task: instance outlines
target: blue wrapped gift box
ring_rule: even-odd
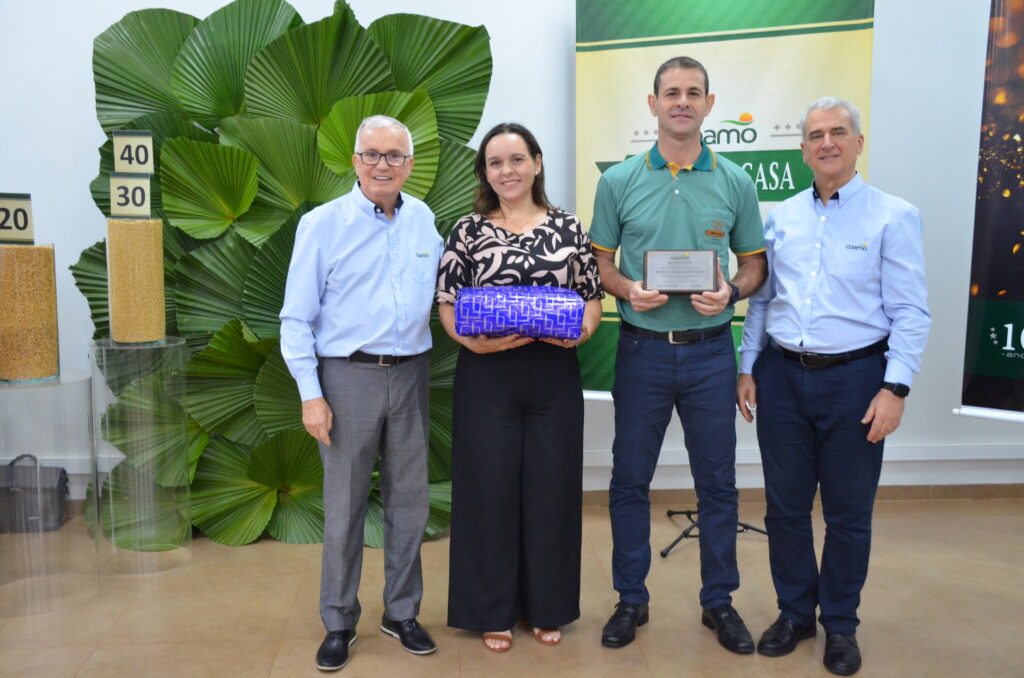
[[[459,290],[455,305],[455,320],[456,332],[461,336],[487,335],[492,336],[504,336],[515,334],[539,338],[579,339],[585,306],[583,298],[574,290],[547,286],[497,286],[493,287],[466,287]]]

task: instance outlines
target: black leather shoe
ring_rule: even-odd
[[[329,631],[319,648],[316,657],[316,668],[322,671],[334,671],[339,670],[347,664],[349,659],[349,648],[356,640],[357,635],[355,630]]]
[[[858,671],[861,665],[861,654],[854,634],[847,635],[838,633],[828,633],[826,639],[826,643],[823,662],[826,669],[835,674],[846,676],[852,675]]]
[[[755,646],[752,638],[742,619],[731,605],[728,604],[709,609],[702,609],[702,623],[714,631],[720,644],[727,649],[738,654],[749,654],[754,652]]]
[[[601,644],[607,647],[625,647],[631,643],[637,634],[637,627],[646,624],[650,619],[647,610],[647,605],[635,605],[627,602],[619,601],[615,605],[615,610],[601,632]]]
[[[649,620],[649,609],[647,604],[635,605],[620,601],[616,606],[616,610],[603,628],[601,641],[603,646],[611,648],[620,648],[626,646],[634,640],[637,627],[646,624]]]
[[[415,618],[399,621],[390,620],[386,616],[382,616],[381,631],[398,639],[405,650],[413,654],[422,655],[430,654],[436,651],[437,647],[430,635],[419,623]]]
[[[799,625],[793,621],[780,615],[777,619],[762,635],[757,644],[757,652],[765,656],[774,657],[784,656],[794,651],[799,641],[815,637],[816,633],[816,627],[814,623],[807,625]]]

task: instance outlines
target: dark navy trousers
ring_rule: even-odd
[[[674,409],[680,418],[698,500],[699,534],[702,587],[699,601],[703,608],[731,603],[731,592],[740,586],[736,560],[737,492],[735,485],[735,405],[736,363],[731,331],[687,345],[673,345],[664,340],[642,337],[623,329],[619,339],[613,395],[615,406],[615,436],[613,446],[613,468],[609,494],[613,541],[613,583],[622,601],[633,604],[646,603],[650,597],[644,582],[651,566],[649,491],[668,423]]]
[[[786,358],[771,345],[763,350],[752,371],[757,386],[757,430],[765,477],[770,565],[781,615],[803,625],[814,621],[816,608],[820,609],[819,620],[827,633],[853,634],[858,624],[857,609],[869,566],[872,510],[880,474],[884,441],[870,444],[866,437],[870,426],[859,422],[882,384],[886,362],[882,353],[833,367],[812,369]],[[811,517],[814,496],[819,485],[826,530],[820,570],[815,557]]]

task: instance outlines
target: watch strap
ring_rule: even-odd
[[[896,395],[897,397],[904,398],[910,393],[910,387],[904,384],[892,382],[883,382],[882,388],[890,391]]]
[[[735,305],[740,299],[740,291],[737,285],[730,281],[726,283],[731,287],[731,291],[732,289],[729,301],[729,305]]]

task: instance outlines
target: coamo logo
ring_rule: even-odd
[[[733,125],[733,127],[725,127],[718,129],[705,129],[702,134],[704,143],[708,145],[739,144],[749,144],[757,141],[757,130],[750,126],[754,121],[752,114],[746,112],[741,114],[737,120],[723,120],[724,124]]]

